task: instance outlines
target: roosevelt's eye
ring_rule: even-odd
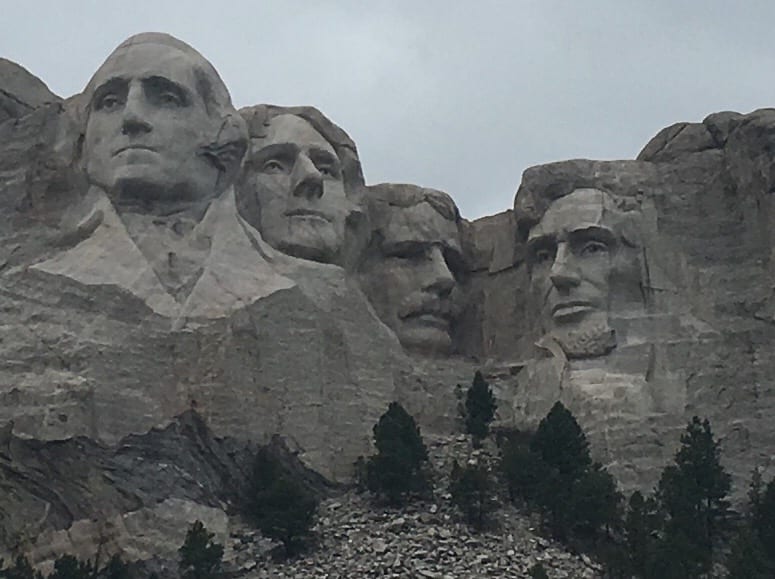
[[[279,161],[275,159],[271,159],[266,161],[262,167],[262,172],[270,174],[277,174],[286,172],[285,166]]]

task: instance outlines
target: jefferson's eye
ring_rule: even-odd
[[[598,241],[587,241],[581,248],[580,254],[583,256],[591,256],[603,254],[608,252],[608,247],[605,243]]]
[[[262,172],[270,174],[275,174],[282,173],[286,172],[285,166],[279,161],[274,159],[270,159],[264,163],[262,168]]]
[[[533,259],[534,263],[539,264],[544,264],[548,263],[553,260],[554,256],[553,251],[547,248],[541,248],[535,250],[533,254]]]

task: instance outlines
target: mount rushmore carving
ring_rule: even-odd
[[[49,443],[84,439],[111,449],[129,437],[160,431],[193,408],[217,438],[263,443],[280,434],[303,462],[333,481],[348,481],[355,458],[369,451],[372,426],[391,400],[402,401],[429,436],[447,435],[459,428],[454,390],[481,368],[498,392],[500,427],[531,428],[559,398],[577,415],[597,454],[626,487],[648,488],[671,452],[676,432],[692,414],[707,415],[722,438],[730,470],[742,480],[755,465],[772,470],[775,345],[771,187],[773,112],[718,113],[699,123],[684,123],[662,130],[634,161],[563,161],[526,169],[510,210],[471,222],[463,219],[449,194],[415,184],[367,184],[354,140],[316,108],[260,104],[237,111],[219,74],[197,50],[166,34],[146,33],[128,38],[111,53],[80,94],[62,101],[13,63],[0,62],[0,80],[13,73],[13,98],[0,115],[0,291],[4,316],[0,332],[0,421],[11,439]],[[6,546],[23,533],[62,533],[95,514],[74,506],[83,498],[58,489],[56,476],[47,481],[56,495],[24,486],[26,460],[10,451],[4,456],[19,502],[0,505],[6,516],[0,539]],[[158,516],[158,501],[139,497],[130,505],[105,506],[111,516]],[[211,509],[216,506],[172,485],[171,498]]]

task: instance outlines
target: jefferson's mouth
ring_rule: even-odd
[[[113,154],[114,157],[125,151],[132,150],[145,150],[149,151],[156,152],[156,149],[150,146],[142,145],[127,145],[116,150]]]

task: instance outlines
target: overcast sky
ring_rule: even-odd
[[[62,97],[79,92],[112,49],[130,34],[151,30],[168,32],[191,44],[213,63],[225,81],[237,107],[261,103],[315,105],[346,130],[357,142],[367,182],[408,182],[445,190],[456,199],[465,218],[473,218],[510,208],[523,170],[532,165],[569,158],[633,158],[657,131],[677,121],[699,121],[712,112],[729,109],[744,112],[775,105],[775,48],[771,42],[775,20],[775,1],[589,0],[503,0],[368,0],[310,1],[278,0],[219,2],[29,0],[3,3],[0,13],[0,55],[22,64]]]

